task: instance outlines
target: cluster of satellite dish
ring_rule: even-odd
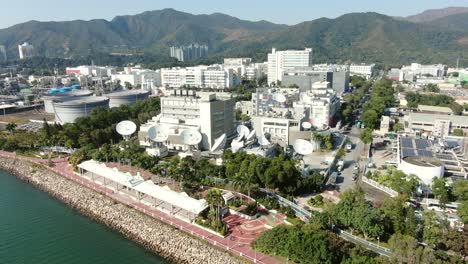
[[[148,138],[152,141],[160,145],[168,140],[169,135],[169,131],[166,127],[159,125],[155,125],[157,126],[153,126],[148,129]],[[196,130],[190,129],[184,129],[179,135],[180,138],[182,143],[189,146],[193,147],[199,145],[202,140],[202,136],[200,132]]]
[[[117,133],[121,135],[124,139],[124,140],[128,141],[130,139],[131,135],[135,133],[137,128],[136,124],[134,122],[127,120],[123,121],[122,121],[117,124],[116,129]]]
[[[243,125],[239,125],[237,128],[237,132],[238,136],[231,142],[231,146],[232,150],[234,153],[240,150],[241,149],[251,145],[255,143],[255,139],[257,139],[257,142],[263,147],[268,146],[271,144],[269,140],[263,135],[258,138],[256,138],[256,134],[255,130],[250,131],[249,128]]]

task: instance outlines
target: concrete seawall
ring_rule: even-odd
[[[230,264],[245,263],[244,261],[189,235],[123,204],[117,202],[106,196],[52,172],[42,165],[12,159],[0,158],[0,168],[8,171],[20,179],[31,184],[86,216],[102,223],[119,232],[151,251],[172,262],[179,263],[214,263]]]

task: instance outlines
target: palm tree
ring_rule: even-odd
[[[11,122],[6,125],[6,130],[7,130],[11,133],[12,133],[16,130],[17,124],[13,122]]]
[[[246,189],[247,190],[247,194],[250,198],[251,190],[255,185],[256,183],[254,175],[249,173],[238,173],[234,179],[233,178],[233,182],[234,186],[235,186],[242,190]]]
[[[220,208],[224,206],[225,204],[224,200],[222,196],[221,190],[213,188],[208,191],[206,198],[207,203],[210,205],[211,210],[215,209],[216,211],[216,218],[217,220],[221,220],[220,217]]]

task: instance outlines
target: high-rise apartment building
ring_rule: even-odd
[[[29,44],[30,43],[26,42],[18,46],[19,54],[20,59],[28,58],[34,56],[34,46]]]
[[[312,66],[312,48],[307,48],[304,50],[295,50],[277,51],[273,48],[271,53],[268,54],[268,84],[276,83],[278,81],[282,81],[283,72],[288,69],[292,69],[296,67],[307,67]]]
[[[178,60],[183,62],[184,61],[194,60],[200,58],[208,56],[208,45],[191,44],[190,45],[177,47],[178,46],[174,46],[170,47],[170,56],[177,59]]]
[[[6,50],[5,46],[1,45],[0,46],[0,62],[4,62],[7,61],[7,57]]]

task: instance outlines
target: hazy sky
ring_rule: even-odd
[[[415,14],[427,9],[439,8],[451,6],[468,6],[468,0],[325,0],[235,0],[231,1],[219,0],[77,0],[73,1],[61,0],[0,0],[1,13],[0,18],[0,29],[31,20],[48,21],[56,21],[82,19],[86,20],[98,18],[111,19],[117,15],[130,15],[140,13],[144,11],[155,10],[166,8],[173,8],[178,10],[196,14],[207,14],[218,12],[249,20],[268,20],[276,23],[293,24],[322,17],[333,18],[346,13],[355,12],[373,11],[394,16],[405,16]]]

